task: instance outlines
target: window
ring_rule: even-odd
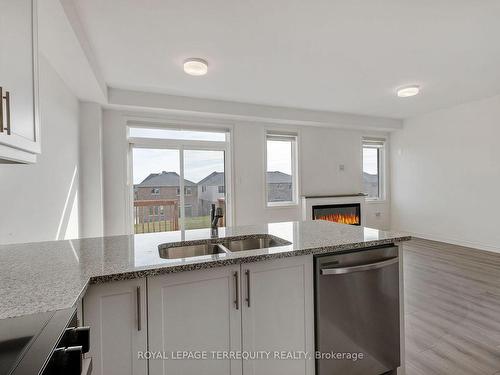
[[[268,206],[288,205],[297,204],[297,143],[297,135],[267,133],[266,138],[266,200]]]
[[[162,128],[150,129],[142,127],[131,127],[129,131],[129,141],[131,145],[131,172],[133,183],[131,194],[134,199],[132,211],[134,233],[143,233],[189,229],[210,228],[210,209],[212,204],[222,208],[224,217],[220,225],[230,225],[230,195],[226,188],[226,182],[231,177],[224,172],[230,171],[229,144],[229,132],[221,131],[187,131]],[[214,194],[217,190],[221,194]]]
[[[367,199],[372,200],[379,200],[384,199],[383,168],[383,163],[385,147],[385,140],[381,139],[371,139],[365,138],[363,141],[363,173],[364,193],[367,194]]]
[[[191,187],[184,187],[184,194],[187,195],[192,195],[192,191]],[[180,187],[177,187],[176,190],[176,195],[180,195]]]
[[[214,131],[202,131],[184,130],[164,128],[129,127],[129,136],[132,137],[156,139],[185,140],[210,141],[226,142],[226,132]]]

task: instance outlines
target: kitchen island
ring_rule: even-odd
[[[313,255],[350,252],[397,244],[410,239],[407,235],[321,221],[276,223],[253,226],[220,228],[215,239],[209,229],[147,234],[0,246],[0,319],[68,308],[84,300],[79,312],[84,323],[91,326],[91,353],[94,357],[94,374],[157,374],[184,371],[195,373],[201,369],[208,374],[261,373],[275,369],[289,373],[314,374],[314,362],[304,358],[281,358],[274,361],[259,359],[252,361],[225,357],[230,353],[267,351],[314,352]],[[192,257],[162,258],[161,244],[183,245],[224,242],[228,238],[244,239],[263,235],[283,240],[276,246],[252,250],[226,251]],[[146,358],[148,349],[154,352],[210,352],[223,357],[214,361],[192,358],[185,359]]]

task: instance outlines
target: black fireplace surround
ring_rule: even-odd
[[[361,207],[360,203],[349,203],[347,204],[339,204],[317,205],[312,206],[312,220],[325,220],[340,223],[361,226]]]

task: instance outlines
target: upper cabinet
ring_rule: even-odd
[[[40,132],[38,114],[38,76],[37,53],[37,0],[0,0],[0,90],[1,94],[0,127],[0,163],[31,163],[36,162],[36,154],[41,152],[40,141]]]

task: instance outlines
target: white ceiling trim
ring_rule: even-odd
[[[159,93],[145,92],[112,88],[108,88],[108,109],[160,111],[164,113],[207,117],[231,120],[264,122],[268,123],[292,125],[319,126],[342,128],[350,128],[370,130],[392,131],[402,129],[403,121],[399,119],[322,111],[273,106],[200,98],[178,96]]]

